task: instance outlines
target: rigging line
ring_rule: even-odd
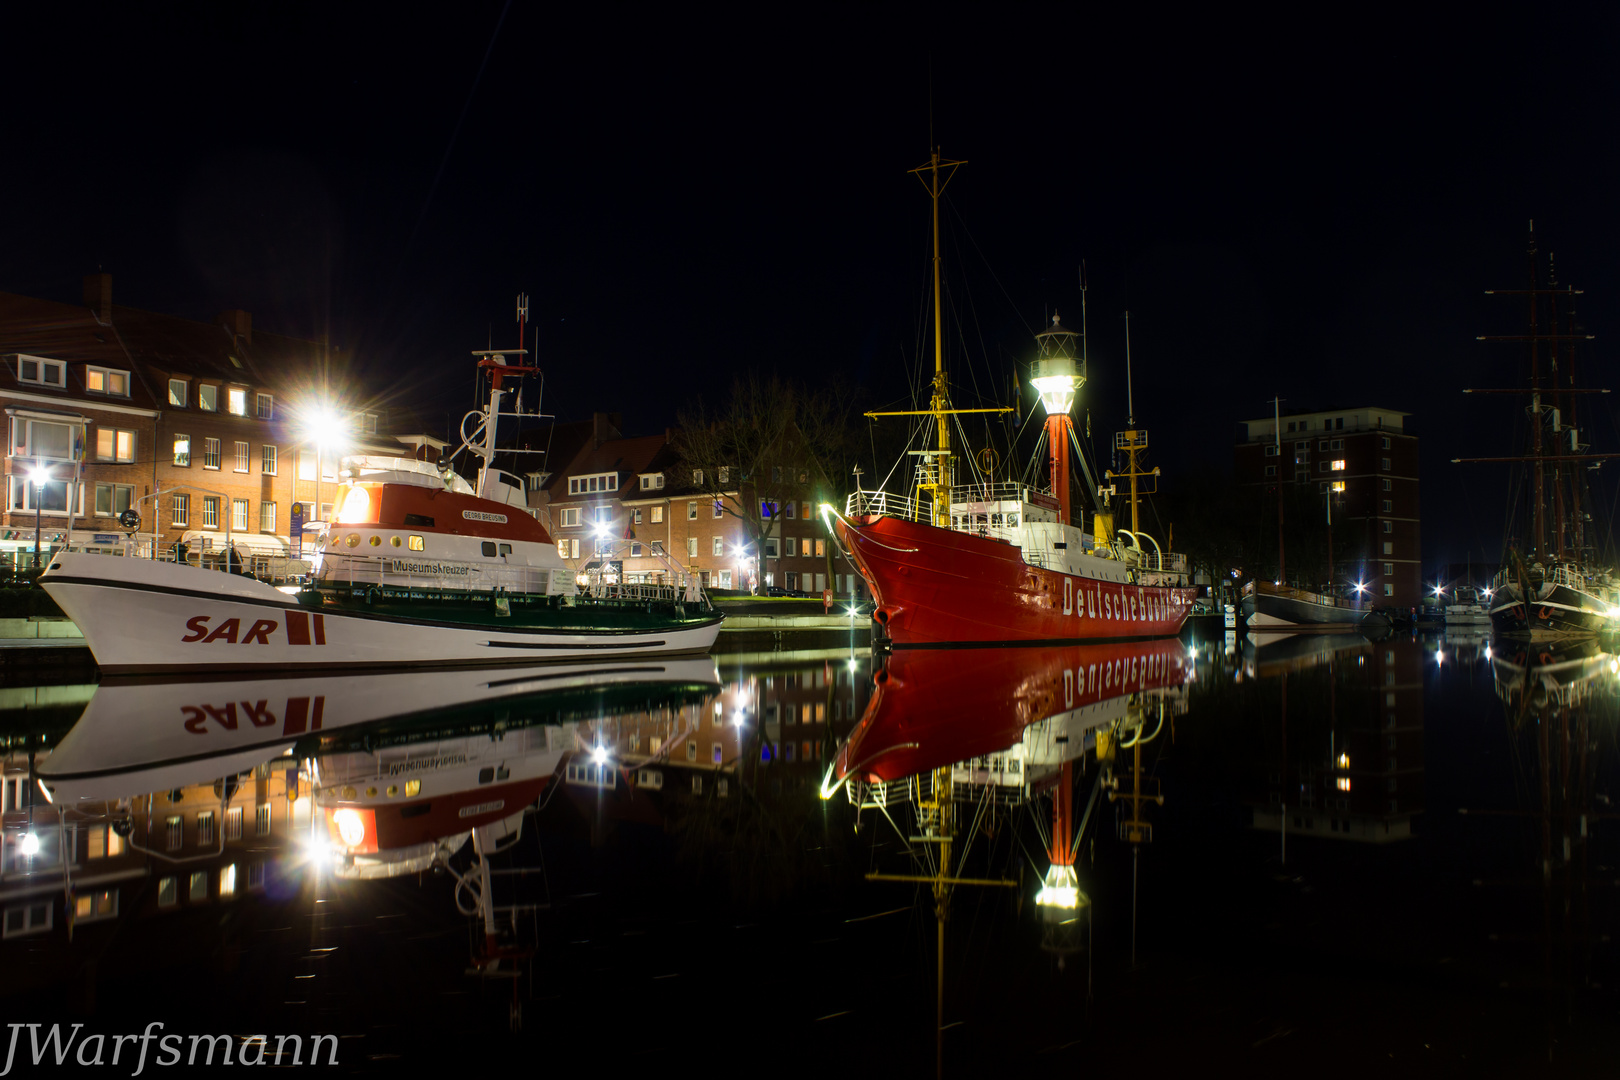
[[[954,205],[954,201],[949,196],[942,196],[952,215],[956,216],[962,229],[985,264],[987,271],[1001,290],[1009,305],[1032,336],[1036,333],[1035,328],[1029,326],[1018,305],[1014,302],[994,271],[992,266]]]
[[[481,62],[450,137],[424,203],[406,245],[405,257],[410,253],[446,168],[492,52],[511,5],[511,0],[507,0],[502,9]]]

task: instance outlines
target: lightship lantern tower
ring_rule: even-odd
[[[1054,494],[1059,502],[1059,520],[1064,524],[1071,524],[1069,452],[1073,426],[1070,411],[1079,390],[1086,380],[1086,365],[1079,352],[1080,334],[1061,326],[1060,317],[1054,313],[1051,326],[1037,335],[1038,355],[1032,365],[1030,382],[1038,392],[1048,417],[1046,424],[1050,458],[1050,477]]]

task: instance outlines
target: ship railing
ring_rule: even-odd
[[[1546,573],[1544,580],[1555,585],[1561,585],[1585,593],[1595,593],[1597,589],[1595,583],[1582,573],[1576,569],[1567,565],[1557,565]]]
[[[636,602],[673,603],[681,598],[682,594],[675,586],[639,583],[611,583],[592,588],[593,594],[608,599],[631,601]]]
[[[1011,481],[954,486],[951,490],[951,498],[953,506],[968,503],[1012,502],[1019,503],[1030,502],[1028,485]]]
[[[911,521],[923,520],[919,517],[919,505],[916,499],[883,491],[859,490],[850,494],[846,500],[846,516],[889,516]]]
[[[330,551],[324,555],[316,583],[320,585],[357,587],[384,586],[467,592],[503,592],[515,594],[544,594],[571,590],[555,588],[572,576],[570,571],[534,567],[452,561],[420,557],[357,555]]]

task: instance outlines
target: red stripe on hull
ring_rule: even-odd
[[[1164,637],[1178,635],[1196,597],[1196,589],[1138,585],[1064,573],[1026,564],[1019,548],[1006,543],[890,517],[834,519],[838,536],[861,570],[894,644],[967,644],[1021,641],[1074,641]]]

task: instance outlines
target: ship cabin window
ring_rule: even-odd
[[[498,552],[500,556],[508,556],[512,554],[513,549],[511,544],[502,543],[498,545]]]
[[[421,551],[425,550],[424,539],[421,535],[409,535],[407,545],[409,550],[416,551]]]
[[[481,785],[493,782],[495,771],[493,767],[485,767],[479,771],[477,778],[477,782]]]
[[[484,557],[495,557],[497,553],[495,542],[485,541],[481,543],[481,552]]]
[[[1016,512],[1006,514],[1006,522],[1007,526],[1016,528],[1019,524],[1019,514]]]
[[[432,528],[434,525],[434,519],[428,516],[410,513],[405,513],[403,521],[404,527],[419,527]]]

